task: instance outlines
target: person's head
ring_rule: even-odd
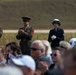
[[[59,19],[54,19],[52,23],[55,28],[58,28],[60,26],[60,22]]]
[[[65,41],[60,41],[59,44],[63,51],[66,50],[70,50],[72,47],[69,42]]]
[[[65,52],[64,57],[64,66],[63,75],[76,75],[76,47],[72,48],[72,49]]]
[[[43,43],[45,47],[45,53],[46,55],[50,55],[52,53],[52,49],[49,42],[46,40],[42,40]]]
[[[76,38],[71,38],[69,41],[70,44],[73,48],[76,44]]]
[[[7,66],[5,67],[0,67],[0,75],[23,75],[22,71],[18,68],[14,67]]]
[[[19,45],[17,44],[19,43],[13,42],[8,42],[10,43],[6,44],[6,50],[8,54],[10,53],[14,55],[15,57],[17,53],[17,55],[22,53],[21,52]]]
[[[24,75],[33,75],[35,71],[35,61],[34,60],[31,56],[25,55],[20,58],[13,58],[11,59],[14,65],[21,69],[22,70]]]
[[[36,40],[32,42],[31,49],[31,56],[35,59],[36,59],[42,55],[45,54],[45,47],[42,42],[41,40]]]
[[[54,48],[53,48],[51,56],[52,56],[52,59],[54,63],[56,63],[60,61],[61,59],[61,48],[60,47],[56,47]]]
[[[27,17],[22,17],[22,19],[24,23],[24,25],[25,27],[29,25],[31,18]]]

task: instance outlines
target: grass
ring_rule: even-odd
[[[76,29],[76,18],[75,20],[76,12],[76,0],[0,0],[0,27],[2,27],[4,29],[18,29],[18,28],[23,26],[22,20],[21,17],[24,16],[28,16],[32,18],[31,22],[31,26],[35,28],[36,29],[50,29],[54,26],[51,25],[51,21],[52,22],[54,18],[59,18],[61,23],[61,28],[66,29]]]
[[[0,40],[0,47],[1,45],[4,46],[8,43],[12,41],[18,42],[19,44],[19,40],[16,39],[16,33],[13,33],[9,34],[11,33],[5,34],[5,32]],[[47,40],[48,36],[48,33],[44,34],[45,33],[35,33],[32,39],[33,40],[39,39],[42,40]],[[67,33],[63,36],[65,36],[65,41],[68,41],[68,43],[71,38],[75,38],[76,37],[76,33]]]

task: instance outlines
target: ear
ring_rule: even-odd
[[[44,50],[41,50],[41,53],[44,53]]]

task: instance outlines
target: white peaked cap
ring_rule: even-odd
[[[59,21],[59,19],[55,19],[52,21]]]
[[[34,71],[35,71],[35,67],[36,67],[34,59],[30,56],[28,55],[23,55],[22,57],[18,58],[14,58],[10,59],[14,62],[14,64],[21,66],[25,66],[29,68]]]

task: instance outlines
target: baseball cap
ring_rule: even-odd
[[[12,60],[14,64],[21,66],[25,66],[29,68],[34,71],[35,71],[35,65],[36,67],[34,59],[30,56],[28,55],[23,55],[22,57],[18,58],[14,58],[10,59]]]

